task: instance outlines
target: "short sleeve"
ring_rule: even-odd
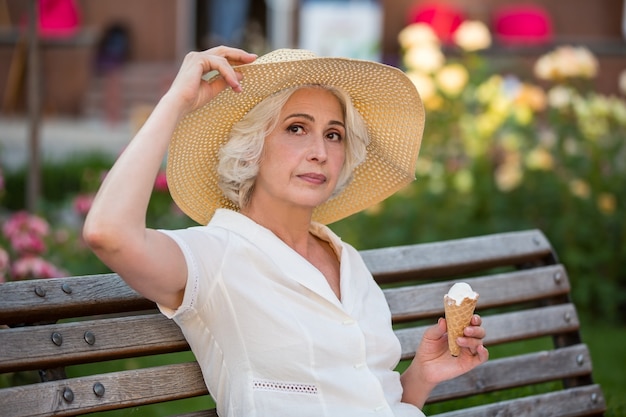
[[[186,311],[192,310],[197,302],[199,285],[199,270],[197,262],[190,247],[184,239],[177,233],[173,231],[163,230],[158,231],[167,235],[175,241],[180,248],[184,256],[187,266],[188,272],[183,301],[180,306],[176,310],[157,304],[158,309],[167,317],[171,319],[182,315]]]

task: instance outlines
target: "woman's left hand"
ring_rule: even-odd
[[[420,365],[424,377],[429,381],[436,384],[463,374],[488,360],[488,350],[482,345],[486,332],[482,325],[482,318],[475,313],[471,318],[470,325],[464,329],[464,336],[457,339],[457,343],[462,348],[458,357],[452,356],[448,348],[447,327],[445,318],[440,318],[437,324],[429,328],[424,334],[422,342],[417,350],[415,359]]]
[[[440,318],[437,324],[427,329],[417,350],[411,365],[402,376],[402,381],[404,389],[403,401],[412,403],[421,408],[430,392],[439,383],[454,378],[467,372],[488,360],[489,354],[488,350],[482,345],[486,332],[482,325],[482,318],[475,313],[471,318],[470,325],[464,329],[464,336],[457,339],[461,351],[458,357],[452,356],[448,348],[447,327],[445,318]]]

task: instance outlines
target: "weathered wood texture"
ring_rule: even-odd
[[[553,348],[494,359],[462,377],[443,383],[434,390],[428,401],[434,403],[507,390],[518,387],[531,387],[533,395],[496,401],[485,399],[482,406],[441,414],[446,417],[495,415],[506,416],[601,416],[606,407],[601,388],[592,382],[592,364],[588,349],[580,340],[578,315],[569,297],[570,285],[566,270],[557,260],[548,241],[540,231],[532,230],[449,241],[362,251],[365,262],[383,288],[392,312],[397,335],[402,345],[402,359],[411,359],[424,331],[443,313],[443,295],[455,281],[468,281],[480,295],[477,310],[483,317],[488,334],[485,342],[488,347],[547,336],[553,340]],[[0,284],[0,324],[7,325],[0,329],[0,373],[44,369],[47,382],[0,389],[0,410],[8,417],[59,415],[68,416],[119,408],[132,407],[208,394],[196,362],[166,363],[157,367],[103,373],[76,378],[64,378],[65,366],[189,350],[188,346],[178,327],[155,310],[155,306],[132,290],[115,274],[98,275]],[[215,410],[187,413],[183,417],[215,417]],[[550,389],[533,389],[550,382]]]

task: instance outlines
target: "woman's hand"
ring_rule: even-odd
[[[237,92],[242,91],[239,83],[243,76],[234,70],[233,66],[251,63],[256,59],[256,55],[234,48],[220,46],[200,52],[191,52],[187,54],[170,88],[165,97],[179,102],[181,114],[186,114],[204,105],[228,86]],[[208,83],[202,76],[212,71],[216,71],[220,75],[212,78]]]
[[[454,378],[467,372],[488,360],[489,353],[482,343],[486,333],[482,325],[482,320],[479,315],[474,314],[469,325],[464,330],[464,336],[457,339],[461,351],[458,357],[452,356],[448,347],[446,319],[440,318],[437,324],[427,329],[410,366],[401,377],[404,390],[403,401],[422,407],[431,391],[438,383]]]

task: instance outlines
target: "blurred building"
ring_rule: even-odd
[[[58,3],[75,7],[78,14],[76,30],[58,35],[41,33],[40,47],[43,87],[43,114],[99,116],[105,114],[112,118],[127,117],[133,106],[153,105],[169,84],[180,61],[187,51],[206,47],[211,45],[211,29],[207,14],[212,0],[39,0],[51,7]],[[598,88],[605,92],[617,91],[617,73],[626,67],[626,42],[622,33],[623,0],[537,0],[532,2],[545,8],[551,19],[553,36],[548,44],[527,46],[496,45],[488,52],[496,58],[517,57],[535,58],[556,44],[568,42],[587,46],[599,57],[602,76],[598,78]],[[398,57],[397,33],[410,21],[412,9],[426,1],[414,0],[250,0],[240,45],[260,54],[274,46],[299,46],[302,26],[311,25],[315,26],[316,22],[302,21],[300,12],[305,2],[309,6],[313,3],[371,4],[380,13],[379,24],[368,23],[379,39],[377,52],[382,61],[395,65]],[[28,0],[0,0],[0,92],[3,113],[23,112],[25,108],[26,37],[24,29]],[[449,0],[440,2],[460,9],[467,18],[482,20],[491,26],[494,14],[502,6],[518,3],[510,0]]]

